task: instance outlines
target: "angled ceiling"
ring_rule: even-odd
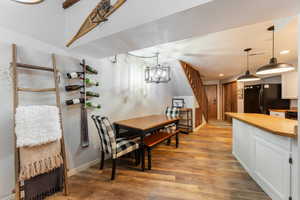
[[[167,5],[162,4],[163,1],[156,0],[156,7],[150,6],[140,5],[140,7],[135,7],[128,2],[105,24],[99,27],[85,39],[80,41],[69,50],[72,52],[97,58],[101,58],[120,53],[125,53],[129,51],[146,48],[160,44],[176,41],[198,36],[204,36],[211,33],[219,32],[225,30],[275,19],[286,17],[300,13],[300,5],[298,0],[289,0],[288,2],[280,0],[237,0],[217,0],[211,1],[185,9],[177,9],[179,12],[167,12],[170,14],[154,21],[144,20],[146,23],[134,23],[135,27],[130,26],[132,22],[135,22],[136,18],[145,18],[152,13],[160,12],[164,7],[177,5],[175,3]],[[80,3],[75,5],[72,9],[80,6]],[[69,26],[68,29],[74,32],[75,29],[71,30]],[[139,0],[131,0],[135,2]]]
[[[246,55],[243,49],[248,48],[254,49],[250,53],[250,71],[255,72],[257,68],[268,63],[272,55],[272,33],[265,30],[274,23],[277,28],[275,35],[275,53],[279,62],[297,63],[298,49],[297,45],[298,29],[298,22],[297,17],[291,17],[285,19],[273,21],[268,21],[256,24],[241,27],[202,36],[156,46],[132,52],[133,54],[140,55],[152,55],[156,52],[160,52],[160,60],[167,62],[177,59],[178,60],[183,60],[197,66],[206,80],[211,80],[224,79],[244,73],[246,70]],[[280,52],[284,50],[290,50],[288,54],[281,55]],[[219,74],[223,74],[224,76],[220,78]]]
[[[68,9],[64,10],[62,7],[63,0],[47,0],[40,4],[34,5],[23,5],[10,0],[0,1],[0,7],[5,12],[0,12],[0,28],[4,28],[30,37],[45,43],[50,44],[61,49],[70,54],[100,58],[135,50],[194,37],[204,36],[213,33],[247,25],[294,15],[300,13],[300,7],[299,0],[291,0],[287,1],[277,0],[185,0],[150,0],[127,0],[126,4],[111,16],[108,22],[103,25],[98,27],[70,48],[63,47],[77,30],[87,15],[100,0],[91,0],[81,1]]]
[[[179,12],[183,11],[196,6],[202,5],[213,0],[162,0],[164,1],[158,0],[127,0],[114,14],[110,16],[108,21],[92,31],[84,37],[76,42],[73,47],[82,45],[90,41],[91,42],[100,38],[104,38],[110,35],[133,28],[159,19],[173,14]],[[91,0],[87,1],[81,1],[76,4],[65,11],[66,21],[66,39],[69,40],[78,30],[82,23],[95,6],[99,3],[100,0]],[[113,4],[118,0],[111,0],[111,4]]]

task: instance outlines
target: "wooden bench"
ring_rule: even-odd
[[[176,148],[180,147],[179,146],[179,135],[180,131],[179,130],[175,130],[171,132],[167,132],[167,131],[162,130],[157,132],[156,132],[146,137],[144,140],[145,147],[147,148],[148,156],[148,169],[151,170],[151,159],[152,161],[151,151],[153,147],[165,141],[170,141],[171,137],[176,136]]]

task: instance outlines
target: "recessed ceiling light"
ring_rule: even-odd
[[[279,53],[281,54],[287,54],[291,51],[289,50],[284,50]]]
[[[222,73],[220,73],[219,76],[222,77],[225,75]]]
[[[37,4],[42,2],[45,0],[11,0],[19,3],[28,4]]]

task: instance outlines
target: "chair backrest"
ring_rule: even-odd
[[[175,107],[167,107],[166,112],[165,110],[165,114],[169,117],[179,117],[179,109]]]
[[[100,116],[92,115],[91,117],[93,120],[97,130],[99,136],[101,149],[104,149],[103,142],[103,136],[102,132],[100,128],[100,124],[98,122],[97,118],[101,117]]]
[[[103,151],[107,154],[111,155],[113,158],[115,154],[116,155],[117,152],[116,147],[117,149],[116,139],[113,127],[108,118],[106,117],[102,117],[93,115],[92,118],[98,131],[101,142],[102,151]]]

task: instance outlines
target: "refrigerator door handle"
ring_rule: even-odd
[[[262,99],[263,92],[263,88],[261,88],[259,92],[259,108],[261,112],[262,114],[263,112]]]

